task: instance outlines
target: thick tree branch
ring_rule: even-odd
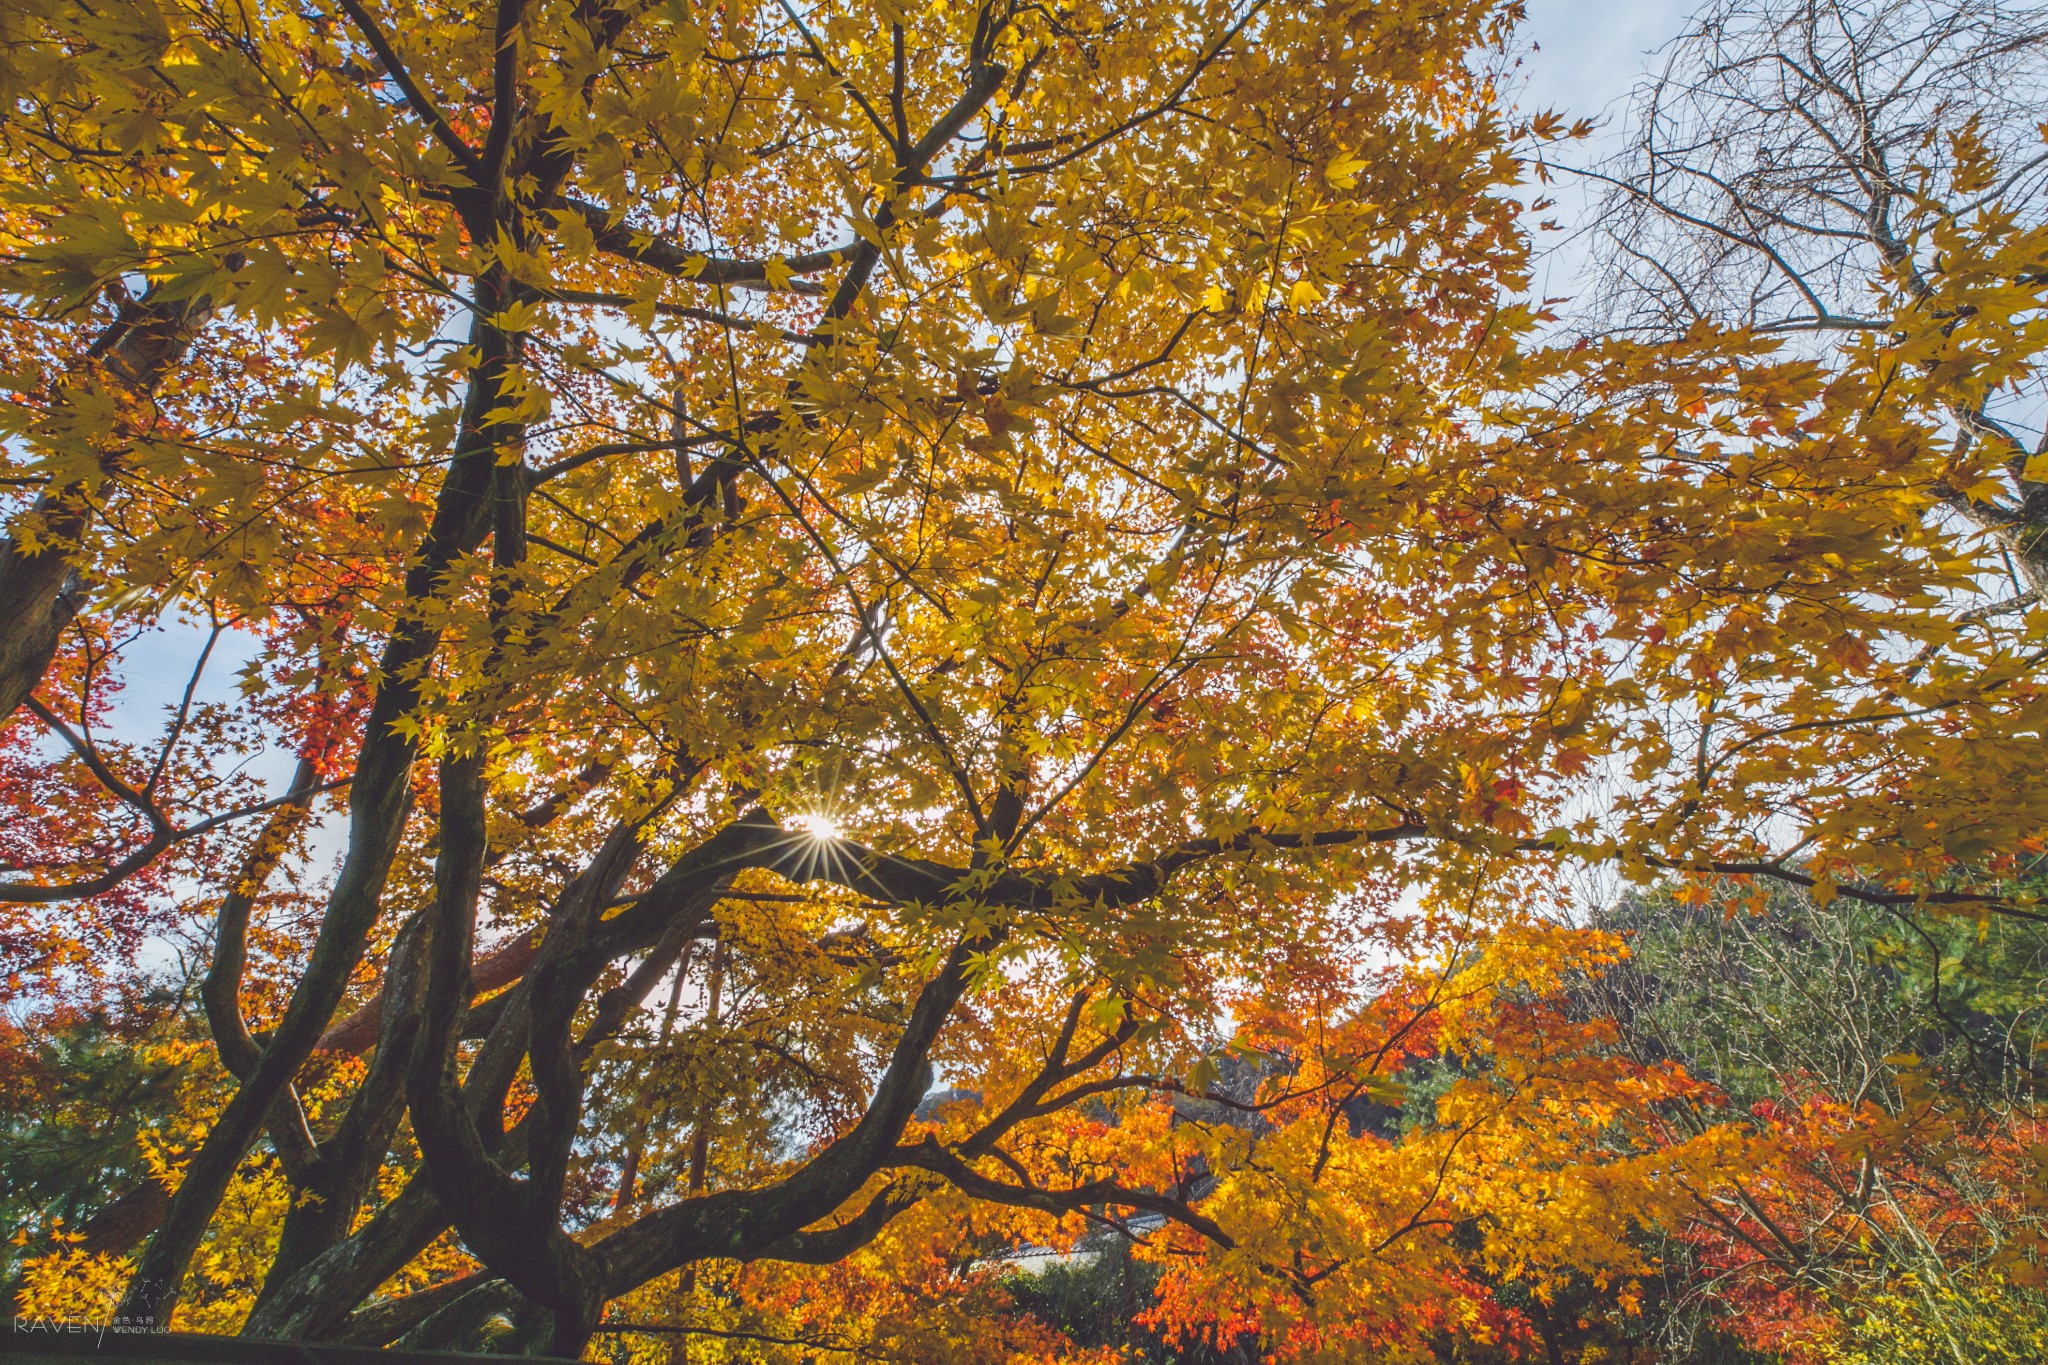
[[[408,614],[386,643],[351,782],[349,843],[304,971],[260,1060],[220,1115],[191,1162],[163,1223],[139,1259],[119,1311],[143,1322],[163,1320],[178,1297],[187,1267],[235,1168],[331,1020],[381,911],[382,895],[404,824],[417,737],[400,725],[420,703],[420,672],[440,646],[440,627]],[[444,590],[449,569],[480,544],[489,525],[490,495],[499,452],[523,435],[524,426],[504,419],[513,405],[514,341],[490,322],[506,302],[507,280],[495,269],[478,278],[471,336],[479,361],[468,388],[455,448],[423,547],[405,575],[405,597],[418,605]]]
[[[476,151],[458,134],[440,109],[417,83],[381,28],[358,0],[339,0],[342,7],[412,109],[437,140],[478,188],[487,188],[492,180],[490,172]]]
[[[12,715],[40,684],[53,659],[60,637],[85,602],[89,584],[72,563],[92,519],[92,504],[85,485],[75,482],[46,488],[37,498],[32,515],[40,525],[32,543],[19,533],[0,541],[0,721]],[[165,374],[180,362],[216,311],[210,296],[166,301],[154,285],[138,300],[124,295],[116,316],[88,348],[88,362],[96,362],[133,396],[145,400],[153,395]],[[108,443],[97,455],[101,469],[118,466],[132,432],[117,430],[106,434]],[[73,382],[91,384],[90,364]]]
[[[561,196],[556,207],[581,218],[602,251],[667,274],[708,286],[741,288],[757,291],[822,295],[823,287],[803,279],[791,279],[778,287],[771,278],[770,267],[789,276],[807,276],[825,271],[849,258],[859,246],[858,242],[780,258],[751,260],[720,257],[693,250],[627,224],[624,214],[574,197]]]
[[[897,1162],[933,1172],[973,1198],[1055,1214],[1082,1212],[1100,1204],[1119,1205],[1157,1214],[1190,1228],[1226,1251],[1237,1243],[1216,1223],[1181,1200],[1123,1186],[1107,1178],[1064,1189],[1049,1190],[1027,1185],[1011,1185],[983,1175],[930,1135],[923,1142],[899,1151]]]

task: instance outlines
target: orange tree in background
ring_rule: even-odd
[[[1721,1131],[1665,1132],[1699,1090],[1677,1067],[1633,1063],[1553,998],[1617,947],[1539,922],[1561,863],[1777,877],[1874,905],[2034,915],[2006,878],[2044,827],[2037,613],[1961,609],[1996,556],[1940,515],[1955,489],[1998,492],[2012,452],[1951,437],[1951,414],[2025,375],[2039,349],[2040,236],[1995,213],[1942,225],[1942,271],[1896,293],[1893,323],[1823,365],[1748,331],[1546,348],[1511,189],[1552,119],[1508,127],[1490,78],[1516,6],[1274,3],[688,6],[511,0],[475,8],[31,2],[0,17],[10,530],[0,574],[11,937],[41,956],[10,988],[27,1012],[124,975],[127,946],[167,925],[205,925],[208,1069],[146,1144],[160,1199],[133,1259],[80,1247],[30,1264],[25,1303],[60,1308],[118,1284],[125,1315],[279,1336],[471,1341],[503,1315],[520,1343],[571,1354],[625,1323],[961,1360],[1065,1349],[1004,1315],[984,1258],[1009,1242],[1158,1217],[1162,1329],[1309,1359],[1400,1358],[1441,1332],[1513,1345],[1528,1329],[1488,1286],[1642,1272],[1633,1232],[1741,1157]],[[109,740],[102,722],[127,633],[169,613],[263,642],[236,704],[181,704],[159,743]],[[1419,1129],[1385,1134],[1347,1117],[1426,1045],[1475,1063]],[[1249,1093],[1219,1090],[1215,1054],[1226,1017],[1274,1067]],[[288,788],[261,792],[237,765],[258,742],[297,754]]]

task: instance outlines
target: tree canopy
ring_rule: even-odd
[[[1727,1202],[1785,1149],[1725,1110],[1744,1082],[1688,1052],[1647,1050],[1610,992],[1636,926],[1571,927],[1572,879],[1590,871],[1747,915],[1798,892],[1814,913],[1973,929],[2041,923],[2033,864],[2048,826],[2038,535],[2048,470],[2018,434],[2048,336],[2038,147],[1939,101],[1800,190],[1865,222],[1872,255],[1854,302],[1782,282],[1812,313],[1710,308],[1582,326],[1532,294],[1531,190],[1586,129],[1509,104],[1517,3],[779,3],[25,0],[0,14],[0,279],[7,540],[0,563],[0,886],[13,1072],[66,1115],[29,1125],[87,1155],[83,1187],[40,1165],[0,1188],[25,1213],[20,1304],[261,1336],[633,1353],[727,1347],[924,1360],[1114,1358],[1016,1306],[1001,1254],[1108,1229],[1155,1270],[1147,1329],[1184,1348],[1327,1361],[1559,1349],[1548,1306],[1588,1292],[1626,1320],[1667,1261],[1656,1237],[1718,1208],[1748,1237],[1772,1206]],[[1610,238],[1683,274],[1684,234],[1630,238],[1631,222],[1733,230],[1673,198],[1657,141]],[[172,695],[156,728],[115,722],[123,686]],[[144,677],[161,638],[191,644],[190,680]]]

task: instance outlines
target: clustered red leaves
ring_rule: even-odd
[[[2041,1236],[2026,1217],[2038,1207],[2044,1132],[2037,1116],[1977,1114],[1942,1097],[1908,1070],[1905,1105],[1895,1110],[1869,1100],[1852,1105],[1790,1077],[1784,1097],[1752,1105],[1751,1163],[1739,1185],[1702,1202],[1700,1215],[1686,1225],[1686,1243],[1727,1304],[1727,1324],[1740,1341],[1800,1365],[1827,1361],[1847,1283],[1883,1284],[1891,1248],[1904,1241],[1930,1244],[1949,1265],[1982,1267],[2020,1284],[2039,1283],[2032,1257]]]

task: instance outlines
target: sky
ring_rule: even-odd
[[[1541,48],[1527,60],[1527,100],[1538,107],[1549,106],[1573,116],[1594,116],[1628,92],[1653,62],[1647,54],[1679,34],[1692,5],[1666,0],[1528,0],[1529,18],[1523,32]]]
[[[1696,5],[1677,0],[1528,0],[1528,20],[1522,32],[1530,46],[1519,72],[1524,84],[1514,96],[1525,111],[1554,110],[1570,122],[1589,117],[1601,126],[1588,142],[1561,149],[1556,161],[1591,162],[1616,146],[1625,125],[1631,92],[1645,75],[1662,64],[1656,51],[1679,35]],[[1561,222],[1567,230],[1538,239],[1544,250],[1535,282],[1538,298],[1574,295],[1583,253],[1569,238],[1569,229],[1586,221],[1591,207],[1586,185],[1566,175],[1545,188],[1558,207],[1544,216]]]

